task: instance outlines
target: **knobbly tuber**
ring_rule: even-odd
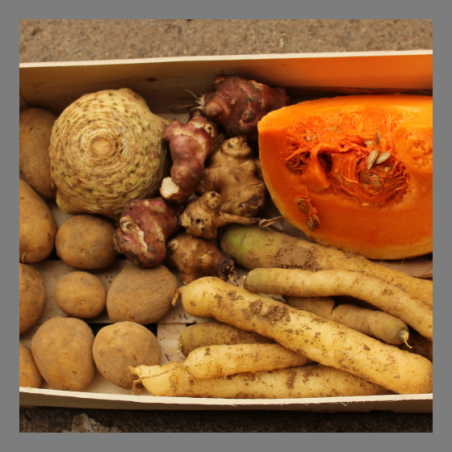
[[[207,240],[200,238],[191,236],[184,232],[182,232],[168,242],[167,247],[167,260],[169,265],[179,271],[181,282],[185,285],[203,276],[216,276],[225,281],[229,278],[235,281],[234,262],[231,258],[220,251],[215,241]]]
[[[388,268],[373,262],[361,256],[341,251],[334,248],[319,245],[272,230],[253,226],[230,225],[223,234],[220,247],[222,251],[232,257],[237,265],[250,270],[256,268],[297,268],[311,271],[341,269],[362,272],[370,276],[376,277],[407,292],[411,297],[419,299],[432,307],[433,301],[433,282],[410,276],[403,272]]]
[[[203,277],[179,289],[183,307],[189,314],[202,317],[213,317],[219,321],[272,338],[288,349],[300,353],[321,364],[345,371],[400,394],[410,394],[431,393],[433,385],[433,364],[428,360],[418,355],[406,352],[340,324],[324,319],[309,312],[300,310],[265,296],[251,293],[243,288],[233,286],[214,277]]]
[[[328,297],[314,297],[310,298],[285,296],[285,299],[288,304],[298,309],[306,310],[322,317],[348,326],[367,335],[375,337],[387,343],[395,345],[399,345],[408,341],[410,335],[408,328],[400,319],[381,311],[372,310],[348,304],[341,304],[336,306],[334,300]]]
[[[132,200],[127,203],[124,208],[119,222],[120,227],[116,229],[113,236],[114,244],[116,251],[123,254],[135,265],[146,268],[159,266],[165,258],[167,253],[166,242],[169,236],[176,232],[180,229],[179,215],[182,208],[177,206],[175,208],[162,198],[158,198],[139,200],[141,199]]]
[[[209,121],[198,112],[196,112],[193,117],[186,125],[176,120],[166,127],[163,133],[162,139],[168,143],[173,163],[171,170],[171,177],[164,178],[160,190],[161,196],[167,200],[177,202],[182,204],[186,202],[190,196],[194,193],[204,173],[204,163],[214,144],[217,136],[217,127]]]
[[[330,397],[378,395],[389,393],[383,387],[366,381],[347,372],[320,365],[311,365],[268,371],[243,373],[231,376],[205,379],[196,379],[187,372],[181,363],[170,363],[163,366],[147,366],[129,367],[130,371],[137,376],[136,386],[140,381],[153,396],[222,398],[237,399],[268,399]]]
[[[253,157],[253,151],[248,145],[243,136],[227,139],[212,156],[197,191],[199,195],[211,190],[217,192],[222,196],[223,202],[220,211],[249,218],[255,217],[260,209],[264,206],[266,199],[266,187],[260,176],[259,160]]]
[[[313,272],[297,269],[257,268],[249,272],[243,285],[249,292],[298,297],[344,296],[350,296],[367,302],[381,310],[401,320],[428,339],[433,340],[433,322],[432,307],[408,295],[405,291],[377,278],[366,275],[361,272],[337,269]]]
[[[218,75],[214,82],[215,91],[203,95],[199,101],[201,113],[210,120],[223,126],[228,137],[243,136],[247,139],[256,141],[258,137],[257,124],[260,119],[269,112],[280,108],[288,104],[289,98],[284,88],[272,88],[264,84],[238,76],[230,76]]]
[[[249,225],[260,222],[260,218],[247,218],[237,215],[221,212],[222,199],[221,195],[214,191],[210,191],[190,202],[180,217],[181,224],[186,230],[188,234],[197,237],[201,237],[210,240],[215,239],[218,234],[218,228],[231,223],[237,223]]]
[[[240,329],[226,323],[218,322],[208,322],[190,325],[183,329],[179,341],[179,347],[183,355],[186,356],[192,351],[197,348],[212,345],[258,344],[275,343],[272,339],[266,337],[258,334]]]

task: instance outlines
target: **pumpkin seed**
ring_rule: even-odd
[[[366,141],[365,139],[364,143],[369,147],[372,146],[374,142],[372,141],[368,141],[370,140]]]
[[[379,132],[377,131],[375,134],[375,135],[374,139],[377,144],[379,144],[381,140],[381,136]]]
[[[382,185],[382,181],[381,180],[378,176],[374,174],[374,175],[371,176],[371,180],[372,184],[376,189],[380,189]]]
[[[367,159],[367,168],[370,169],[373,165],[378,156],[378,150],[374,149],[369,155]]]
[[[297,198],[297,206],[300,211],[305,214],[308,214],[310,210],[310,207],[308,203],[306,198]]]
[[[385,170],[383,171],[388,172],[392,170],[392,166],[388,166],[383,169]]]
[[[370,184],[370,180],[368,175],[365,171],[361,171],[359,174],[360,180],[361,182],[366,184]]]
[[[311,140],[309,136],[306,136],[305,140],[308,142],[312,141]]]
[[[315,228],[320,228],[321,224],[319,219],[317,215],[316,216],[315,214],[311,216],[312,220],[314,224]]]
[[[314,222],[312,218],[313,217],[309,217],[307,220],[307,224],[308,228],[312,231],[315,231],[316,227]]]
[[[384,152],[380,154],[379,154],[375,161],[375,164],[379,164],[383,163],[388,160],[391,155],[389,152]]]

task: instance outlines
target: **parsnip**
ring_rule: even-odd
[[[179,289],[184,309],[190,314],[202,317],[213,317],[220,321],[273,339],[288,349],[303,354],[314,361],[324,365],[347,371],[354,375],[398,393],[403,394],[428,393],[432,391],[432,363],[423,357],[403,351],[362,334],[345,326],[324,319],[309,312],[298,310],[287,305],[264,296],[251,293],[244,289],[230,285],[214,277],[203,277]]]
[[[130,371],[137,376],[146,389],[155,396],[180,397],[195,397],[241,399],[268,399],[330,397],[376,395],[388,393],[383,387],[368,382],[347,372],[319,365],[312,365],[271,371],[252,373],[243,373],[225,378],[197,379],[184,369],[180,363],[170,363],[164,366],[147,366],[129,367]]]
[[[335,270],[312,272],[296,269],[253,269],[247,276],[244,286],[249,292],[301,297],[308,296],[323,296],[348,295],[365,301],[371,304],[406,323],[428,339],[433,340],[433,320],[432,307],[410,296],[402,290],[376,278],[365,275],[359,272],[344,270]]]
[[[322,317],[345,325],[356,330],[390,344],[397,345],[408,342],[409,338],[409,328],[399,319],[382,311],[372,310],[348,304],[341,304],[335,307],[335,301],[329,297],[307,298],[286,296],[285,299],[288,304],[298,309],[306,310]]]
[[[214,345],[254,344],[255,343],[275,343],[272,339],[247,331],[239,329],[225,323],[215,322],[210,322],[206,323],[201,323],[190,325],[184,328],[179,339],[179,347],[183,355],[186,356],[196,348]]]
[[[247,372],[269,371],[279,369],[301,366],[312,362],[309,358],[289,350],[279,344],[238,344],[234,345],[216,345],[198,348],[192,351],[183,363],[183,367],[192,375],[198,379],[203,379],[221,377]]]
[[[358,255],[341,251],[331,247],[322,246],[305,240],[292,237],[280,232],[256,226],[250,226],[234,224],[228,227],[222,237],[221,244],[221,250],[233,258],[236,264],[249,270],[256,268],[296,268],[313,271],[340,269],[358,271],[370,276],[374,276],[407,292],[411,297],[420,299],[432,307],[433,301],[433,282],[412,277],[403,272],[387,268]]]

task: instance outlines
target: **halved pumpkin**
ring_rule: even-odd
[[[312,240],[374,259],[400,259],[432,253],[433,219],[433,113],[432,96],[400,95],[380,95],[345,96],[308,101],[279,109],[268,114],[258,123],[260,156],[264,180],[276,206],[287,221],[302,231]]]

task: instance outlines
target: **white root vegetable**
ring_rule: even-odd
[[[310,359],[298,353],[293,352],[278,344],[237,344],[235,345],[215,345],[198,348],[192,351],[183,363],[183,367],[192,375],[198,379],[203,379],[221,377],[247,372],[269,371],[279,369],[301,366],[312,362]]]
[[[230,285],[214,277],[203,277],[179,289],[184,309],[190,314],[202,317],[213,317],[219,321],[228,323],[238,328],[254,332],[273,339],[288,349],[303,354],[314,361],[324,365],[347,371],[354,375],[398,393],[403,394],[431,393],[433,384],[432,379],[433,369],[430,361],[420,356],[406,352],[365,335],[347,327],[325,319],[305,311],[301,311],[264,296],[251,293],[244,289]]]
[[[180,397],[195,397],[241,399],[268,399],[330,397],[376,395],[388,393],[383,387],[368,382],[343,371],[319,365],[313,365],[270,371],[251,373],[243,373],[225,378],[197,379],[184,369],[180,363],[171,363],[164,366],[141,366],[128,368],[140,379],[135,381],[136,387],[140,381],[148,391],[155,396]]]
[[[314,272],[295,269],[254,269],[246,276],[245,287],[249,292],[293,296],[299,297],[347,295],[367,302],[387,313],[401,320],[428,339],[433,340],[433,308],[425,303],[409,296],[406,292],[390,284],[376,278],[365,275],[359,272],[344,270],[333,270]]]
[[[322,317],[345,325],[356,330],[390,344],[399,345],[403,343],[407,344],[410,336],[408,327],[399,319],[384,312],[360,307],[348,304],[341,304],[335,307],[335,301],[328,297],[294,297],[286,296],[285,299],[288,304],[298,309],[306,310]]]

